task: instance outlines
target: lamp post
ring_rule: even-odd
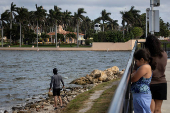
[[[60,46],[60,37],[59,39],[59,48]]]
[[[150,8],[147,8],[146,11],[146,36],[147,38],[147,33],[148,29],[147,31],[147,26],[149,19],[149,14]]]
[[[2,13],[1,16],[0,26],[2,30],[2,35],[1,44],[3,48],[3,24],[2,17]]]
[[[153,9],[154,5],[154,0],[151,0],[151,5],[150,3],[151,7],[151,13],[152,17],[151,15],[152,21],[152,29],[151,34],[154,35],[154,13]]]
[[[154,32],[159,32],[159,28],[160,30],[159,25],[159,12],[157,10],[153,10],[153,7],[157,7],[160,6],[160,0],[150,0],[150,5],[151,9],[150,14],[150,22],[149,20],[150,26],[150,31],[153,36],[154,34]]]

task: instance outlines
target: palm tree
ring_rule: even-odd
[[[134,9],[134,7],[133,5],[129,11],[120,11],[121,16],[122,14],[122,18],[123,32],[123,39],[124,37],[124,33],[125,23],[127,23],[127,32],[128,30],[128,26],[134,27],[132,26],[139,24],[137,23],[141,24],[140,19],[140,17],[139,12],[141,11]]]
[[[133,15],[132,18],[132,24],[134,25],[138,25],[138,23],[141,27],[140,15],[139,12],[140,14],[140,10],[138,10],[134,9],[134,6],[131,6],[131,9],[128,11]]]
[[[71,19],[71,14],[70,16],[71,12],[67,10],[63,12],[62,18],[64,26],[64,29],[65,31],[69,22],[70,17]]]
[[[10,31],[12,28],[12,26],[13,16],[17,15],[12,11],[16,11],[16,7],[15,6],[17,5],[13,4],[13,1],[11,4],[10,11],[8,10],[9,11],[10,19]],[[11,30],[10,32],[10,46],[11,44]]]
[[[103,33],[104,31],[104,22],[106,22],[110,20],[111,18],[108,16],[112,14],[111,13],[107,13],[105,9],[103,11],[102,9],[101,16],[102,17],[98,17],[95,21],[96,22],[100,22],[102,19],[103,27]]]
[[[111,27],[111,30],[116,29],[116,26],[119,26],[117,22],[119,21],[117,20],[110,19],[108,23],[110,25],[107,25]]]
[[[134,26],[134,25],[139,23],[140,24],[141,24],[140,19],[140,13],[139,15],[140,11],[133,8],[135,7],[133,5],[129,11],[123,11],[125,12],[121,11],[120,12],[121,16],[122,14],[122,20],[124,20],[127,24],[128,27],[130,24],[131,27]]]
[[[22,25],[24,20],[25,21],[28,17],[28,9],[24,8],[20,7],[22,8],[17,8],[17,10],[18,16],[17,14],[16,19],[19,21],[20,25],[20,48],[21,46],[21,34],[22,36],[21,31],[22,27],[21,29],[21,23]]]
[[[91,21],[89,17],[87,16],[86,16],[82,24],[82,27],[80,27],[84,30],[82,31],[85,31],[85,36],[86,38],[86,33],[89,28],[90,30]]]
[[[38,46],[38,22],[44,21],[44,19],[46,15],[46,10],[42,8],[44,7],[41,6],[37,7],[37,3],[36,6],[37,11],[34,12],[34,15],[36,19],[37,23],[37,48]]]
[[[50,13],[49,16],[53,24],[54,22],[55,26],[55,32],[56,44],[56,48],[57,46],[57,24],[60,24],[62,19],[62,17],[61,8],[60,8],[56,6],[54,6],[54,10],[50,9],[49,12]]]
[[[0,25],[2,29],[2,39],[1,44],[2,42],[2,48],[3,46],[3,30],[4,26],[6,26],[8,22],[9,18],[9,16],[7,10],[5,12],[1,14],[1,18],[0,21],[1,21]]]
[[[77,24],[77,47],[79,47],[79,41],[78,43],[79,33],[79,26],[80,20],[84,20],[85,17],[81,14],[83,13],[87,13],[84,11],[84,8],[79,8],[77,12],[78,13],[74,13],[74,17]]]

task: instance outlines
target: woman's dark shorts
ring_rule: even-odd
[[[60,96],[60,89],[53,89],[53,96]]]
[[[163,100],[167,100],[167,83],[162,83],[158,84],[150,84],[150,88],[152,95],[152,99]]]

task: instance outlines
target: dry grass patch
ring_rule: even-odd
[[[114,86],[104,91],[100,97],[94,101],[94,103],[91,109],[85,113],[106,113],[110,105],[110,101],[111,102],[115,91],[117,87],[117,85],[114,85]]]

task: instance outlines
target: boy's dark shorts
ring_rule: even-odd
[[[60,96],[60,89],[53,89],[53,96]]]
[[[150,84],[150,88],[152,95],[152,99],[163,100],[167,100],[167,83],[162,83],[158,84]]]

